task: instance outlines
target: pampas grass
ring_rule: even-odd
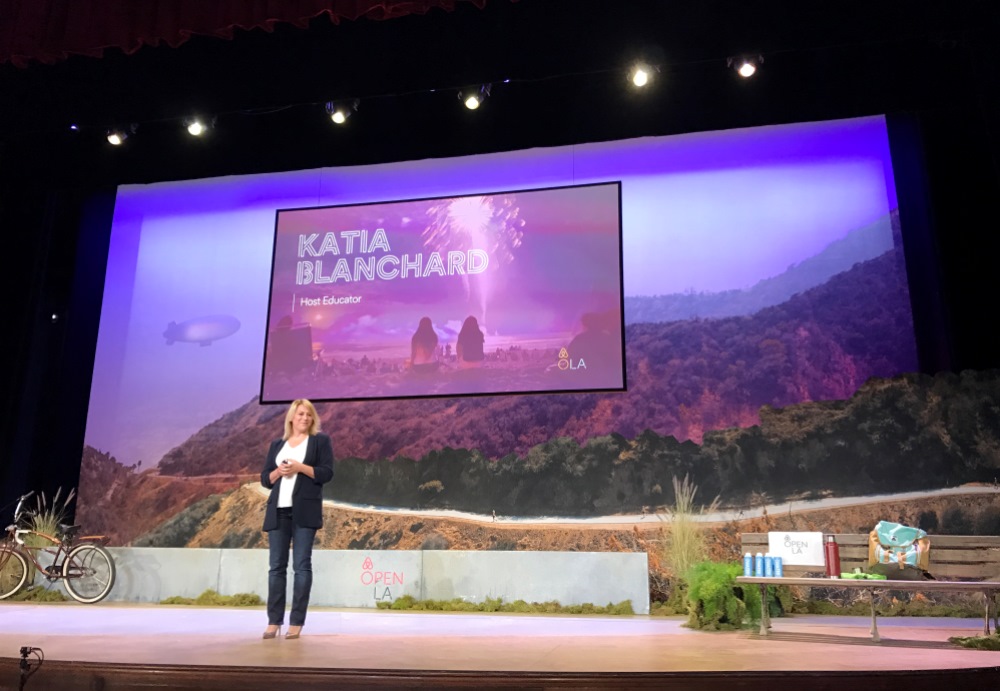
[[[36,504],[30,519],[31,528],[36,532],[57,538],[60,524],[65,522],[69,514],[69,507],[75,496],[75,489],[69,491],[64,498],[61,498],[63,488],[59,487],[51,501],[47,500],[43,491],[36,496]]]
[[[708,506],[696,510],[695,498],[697,494],[697,487],[686,474],[681,481],[675,475],[672,479],[675,499],[673,507],[668,509],[669,525],[664,527],[664,561],[675,578],[685,579],[686,575],[694,565],[707,559],[708,553],[703,527],[695,520],[695,513],[711,512],[717,509],[719,501],[718,497]]]

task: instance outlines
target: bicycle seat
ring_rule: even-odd
[[[80,531],[81,527],[80,525],[69,525],[59,524],[59,529],[64,538],[69,539],[73,538]]]

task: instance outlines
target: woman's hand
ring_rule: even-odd
[[[315,477],[312,466],[294,460],[286,459],[279,464],[277,469],[280,477],[290,477],[300,473],[305,475],[311,478]]]

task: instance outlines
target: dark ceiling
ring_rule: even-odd
[[[130,182],[443,156],[701,130],[882,113],[997,108],[997,86],[989,62],[997,34],[997,10],[994,2],[680,2],[664,0],[488,0],[485,10],[459,1],[454,12],[437,11],[384,21],[361,20],[334,25],[321,15],[304,31],[284,24],[273,32],[239,31],[234,40],[196,37],[178,48],[148,47],[128,56],[113,48],[102,58],[74,57],[53,66],[0,67],[0,125],[5,159],[23,172],[68,183]],[[360,98],[359,110],[346,127],[335,127],[326,119],[322,103],[335,98]],[[660,66],[654,84],[639,94],[626,83],[625,70],[638,57]],[[467,112],[455,98],[458,86],[492,82],[492,96],[478,112]],[[748,52],[764,55],[764,67],[754,79],[742,82],[726,65],[726,58]],[[180,121],[194,112],[218,118],[211,136],[197,141],[184,133]],[[119,150],[106,145],[103,134],[112,125],[138,123],[137,133]],[[82,132],[69,132],[72,122],[81,124]]]

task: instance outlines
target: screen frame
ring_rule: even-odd
[[[274,294],[274,276],[278,242],[278,230],[281,214],[299,211],[314,211],[339,208],[354,208],[387,204],[418,202],[558,190],[615,186],[617,199],[617,264],[618,305],[620,328],[620,387],[554,388],[550,389],[396,395],[357,397],[314,397],[308,399],[315,402],[363,402],[385,400],[399,400],[496,396],[509,396],[608,393],[623,393],[628,392],[625,309],[622,180],[605,180],[585,183],[509,189],[502,190],[465,192],[461,194],[375,200],[362,202],[299,207],[276,208],[275,214],[267,308],[261,359],[261,371],[258,403],[262,405],[289,404],[298,399],[284,398],[265,398],[265,378]]]

